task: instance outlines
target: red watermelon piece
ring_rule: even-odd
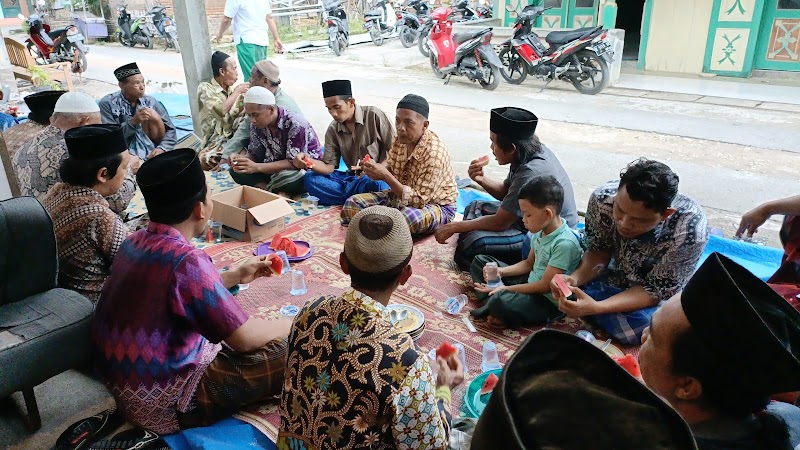
[[[309,168],[309,169],[313,167],[313,162],[308,155],[306,155],[303,160],[307,168]]]
[[[447,359],[451,356],[457,353],[457,348],[452,345],[448,342],[444,341],[439,347],[436,351],[436,356],[442,358]]]
[[[284,250],[288,257],[301,257],[306,255],[310,250],[310,248],[303,246],[298,246],[293,240],[278,235],[274,235],[269,247],[275,251]]]
[[[371,154],[366,154],[368,155],[365,155],[362,161],[362,165],[366,163],[371,161],[372,159],[370,155]]]
[[[485,380],[483,385],[479,393],[481,395],[483,395],[491,393],[497,384],[499,379],[494,373],[490,373]]]
[[[612,357],[616,362],[632,375],[637,378],[641,378],[641,373],[639,365],[638,360],[630,354],[627,354],[623,357]]]
[[[269,247],[270,249],[277,250],[277,248],[278,242],[284,238],[281,233],[276,233],[273,237]]]
[[[268,255],[267,254],[267,259],[271,264],[270,270],[272,271],[274,275],[281,275],[283,270],[283,261],[279,255],[273,253]]]
[[[490,157],[487,155],[485,155],[477,159],[477,161],[480,166],[484,166],[488,165],[490,161]]]

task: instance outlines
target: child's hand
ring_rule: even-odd
[[[492,296],[500,292],[508,289],[508,286],[502,285],[498,287],[489,292],[489,296]]]

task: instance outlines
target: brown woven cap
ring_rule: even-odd
[[[362,272],[378,274],[395,269],[407,260],[411,254],[413,243],[405,216],[398,209],[382,206],[373,206],[362,210],[355,215],[349,225],[344,245],[344,252],[349,262]]]

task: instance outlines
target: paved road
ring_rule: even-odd
[[[700,201],[706,208],[714,224],[730,230],[737,217],[761,201],[800,193],[800,114],[795,113],[616,95],[584,96],[570,89],[550,89],[536,94],[533,83],[516,86],[503,84],[493,93],[463,79],[453,79],[447,87],[427,70],[367,66],[364,57],[379,50],[372,46],[348,48],[347,58],[306,57],[295,59],[278,58],[285,89],[296,99],[318,132],[322,134],[330,119],[322,104],[320,83],[328,79],[347,78],[353,80],[355,96],[359,102],[393,110],[399,98],[410,91],[425,96],[432,104],[432,127],[449,145],[456,171],[463,175],[470,160],[488,152],[488,111],[496,106],[515,105],[531,109],[541,117],[539,135],[557,154],[573,179],[578,203],[584,205],[592,189],[602,182],[616,178],[624,165],[641,156],[657,158],[671,165],[680,174],[682,190]],[[163,87],[167,83],[184,80],[180,56],[169,52],[95,45],[90,54],[90,67],[87,77],[114,83],[112,69],[133,60],[139,63],[154,89],[186,93],[183,84]],[[490,174],[501,178],[508,170],[493,165]],[[389,42],[381,48],[400,45],[396,42]]]

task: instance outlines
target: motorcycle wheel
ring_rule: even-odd
[[[374,45],[379,46],[383,45],[384,39],[384,38],[380,31],[375,28],[377,27],[373,27],[370,31],[370,37]]]
[[[81,49],[77,47],[72,46],[66,50],[71,53],[68,58],[73,61],[76,56],[80,61],[81,69],[81,73],[84,73],[88,68],[88,62],[85,53]]]
[[[334,42],[331,43],[331,46],[334,52],[334,53],[337,57],[341,55],[342,49],[342,45],[341,40],[337,38]]]
[[[34,61],[37,65],[44,65],[48,63],[48,62],[41,53],[38,48],[32,43],[28,43],[27,48],[28,52],[31,56]]]
[[[491,68],[489,81],[485,81],[481,80],[479,82],[482,87],[487,90],[494,90],[499,86],[500,71],[497,67],[491,66]],[[483,65],[489,65],[488,61],[483,61]]]
[[[124,33],[120,31],[118,34],[118,40],[123,46],[130,47],[134,47],[135,45],[135,40],[133,40],[129,41],[124,38]]]
[[[418,48],[421,54],[426,58],[430,56],[429,41],[429,36],[430,35],[426,34],[419,37],[418,44]]]
[[[447,76],[439,69],[438,65],[438,61],[435,54],[431,54],[429,58],[431,67],[435,76],[443,80]]]
[[[402,44],[405,48],[409,48],[413,46],[416,38],[415,33],[412,29],[408,28],[404,28],[401,33],[399,37]]]
[[[517,85],[522,83],[527,78],[527,65],[519,54],[512,47],[504,47],[498,55],[504,67],[499,72],[508,83]]]
[[[581,65],[581,69],[583,73],[573,75],[569,78],[577,90],[582,93],[588,95],[594,95],[602,91],[609,81],[609,70],[607,62],[593,51],[589,50],[581,50],[576,55]],[[600,78],[599,83],[596,79],[599,71]],[[588,81],[590,84],[583,84]]]
[[[142,31],[140,34],[143,38],[145,41],[144,47],[148,49],[152,49],[154,45],[153,40],[154,42],[154,39]]]
[[[175,49],[176,53],[180,54],[181,52],[180,45],[179,45],[177,37],[170,36],[170,41],[173,48]]]

